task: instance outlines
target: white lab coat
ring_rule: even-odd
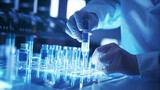
[[[99,19],[98,28],[109,29],[115,28],[120,26],[121,28],[121,40],[122,48],[129,52],[133,54],[137,54],[139,69],[141,76],[150,77],[160,78],[160,62],[158,62],[158,58],[160,59],[160,9],[160,0],[91,0],[90,2],[84,9],[97,15]]]

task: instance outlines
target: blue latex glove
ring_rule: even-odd
[[[105,45],[104,45],[97,48],[94,52],[92,56],[92,63],[95,64],[97,69],[100,70],[104,71],[106,74],[113,73],[121,73],[129,75],[138,75],[139,73],[138,65],[136,55],[131,54],[118,46],[117,44],[113,43]],[[109,65],[109,66],[107,65],[108,63]]]
[[[95,29],[96,29],[96,28],[98,24],[98,18],[96,14],[88,12],[84,10],[81,10],[76,12],[75,11],[74,15],[72,15],[69,19],[67,23],[67,27],[65,31],[68,35],[75,39],[77,39],[80,43],[82,40],[82,36],[80,31],[82,31],[83,19],[84,15],[86,18],[87,16],[90,22],[89,31],[87,32],[92,33],[91,31]]]

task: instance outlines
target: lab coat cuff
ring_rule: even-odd
[[[158,52],[154,52],[146,53],[137,55],[136,54],[138,63],[140,75],[143,77],[152,78],[159,79],[160,81],[160,64],[158,60],[159,58],[160,52],[156,51]]]

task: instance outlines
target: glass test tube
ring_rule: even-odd
[[[14,48],[15,44],[15,34],[11,34],[11,46],[13,46]]]
[[[62,47],[58,45],[55,45],[54,56],[54,70],[56,73],[59,67],[60,62],[59,59],[60,61],[60,57],[61,49]]]
[[[29,56],[29,66],[31,66],[32,62],[33,53],[33,49],[34,37],[32,36],[28,36],[27,35],[26,40],[25,42],[28,44]]]
[[[11,34],[8,34],[7,32],[6,37],[6,45],[11,46]]]
[[[49,62],[48,65],[49,63],[49,68],[51,68],[53,59],[53,45],[49,45],[48,54],[48,58]]]
[[[52,57],[51,64],[51,68],[54,72],[55,70],[56,66],[55,68],[56,62],[55,60],[56,54],[55,55],[56,49],[56,45],[52,45]]]
[[[56,55],[56,58],[55,58],[57,65],[56,63],[56,67],[59,71],[61,64],[61,52],[62,46],[56,45],[56,53],[55,51]]]
[[[78,71],[80,71],[81,65],[82,64],[81,61],[81,57],[82,51],[81,53],[81,48],[78,48],[78,52],[77,61],[77,67]]]
[[[47,59],[48,51],[48,45],[46,44],[42,44],[42,47],[40,53],[40,67],[42,68],[46,68],[46,65],[47,61],[45,61],[49,59]]]
[[[66,68],[68,64],[67,55],[68,51],[67,50],[67,46],[64,46],[63,49],[63,59],[64,65],[63,63],[63,67],[66,71]]]
[[[88,58],[89,54],[89,49],[90,39],[90,35],[88,31],[89,31],[89,23],[90,25],[89,20],[88,18],[84,16],[83,19],[83,25],[82,29],[83,27],[82,32],[82,42],[81,46],[83,58],[83,63],[82,61],[83,65],[83,73],[84,71],[87,67]]]
[[[67,56],[68,64],[68,69],[72,69],[72,57],[73,53],[72,55],[73,48],[72,47],[68,47],[68,53],[67,54],[68,58]]]
[[[76,66],[77,62],[77,58],[78,54],[77,49],[76,47],[73,47],[73,50],[72,55],[73,53],[72,58],[72,69],[74,72],[72,73],[75,73],[77,69],[77,64]]]

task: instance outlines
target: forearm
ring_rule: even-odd
[[[98,28],[97,26],[98,30],[100,28],[105,29],[109,29],[116,28],[120,26],[120,15],[121,17],[120,3],[114,0],[91,0],[84,9],[89,12],[95,13],[98,17],[99,22],[98,23]]]

